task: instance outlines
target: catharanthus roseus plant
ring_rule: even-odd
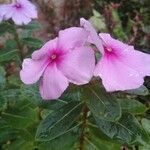
[[[116,8],[124,2],[118,5],[111,3],[104,7],[100,7],[104,13],[102,16],[98,11],[93,10],[93,17],[88,16],[90,21],[83,18],[80,19],[80,26],[74,27],[75,23],[69,23],[73,21],[73,15],[71,12],[71,19],[66,21],[67,16],[63,11],[64,22],[54,17],[59,11],[55,13],[51,10],[51,14],[47,13],[47,9],[43,9],[46,1],[22,0],[8,0],[8,3],[0,4],[0,103],[0,149],[5,150],[67,150],[150,150],[149,109],[149,95],[150,55],[137,50],[140,46],[145,52],[144,44],[133,42],[139,34],[131,32],[129,37],[130,30],[126,27],[122,27],[122,24],[128,24],[119,20],[119,15],[123,15],[122,11],[118,16],[113,16],[118,14]],[[141,21],[136,20],[135,25],[143,25]],[[92,1],[90,6],[94,7],[98,4]],[[41,9],[37,21],[37,9]],[[136,48],[130,44],[124,44],[132,41]],[[69,6],[70,1],[63,6]],[[138,28],[134,25],[132,31]],[[132,18],[126,20],[133,22]],[[100,32],[99,35],[95,28]],[[42,2],[42,6],[38,5]],[[64,29],[67,26],[71,27]],[[86,4],[88,7],[88,0]],[[75,10],[76,14],[79,12]]]
[[[23,67],[20,73],[21,80],[25,83],[28,84],[32,84],[38,81],[41,76],[42,78],[40,82],[40,92],[43,99],[55,99],[59,98],[64,91],[65,91],[69,84],[69,82],[79,85],[80,85],[88,83],[93,75],[94,67],[95,66],[94,53],[90,47],[84,45],[88,36],[88,34],[85,29],[74,27],[72,27],[59,32],[58,38],[56,38],[47,42],[40,50],[36,51],[32,54],[32,59],[25,59],[23,63]]]

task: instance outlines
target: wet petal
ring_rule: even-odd
[[[83,27],[85,27],[83,28],[89,32],[88,41],[93,44],[95,44],[100,52],[104,53],[104,49],[102,45],[102,42],[99,37],[96,31],[91,24],[91,23],[83,18],[81,18],[80,21],[80,25]]]
[[[83,84],[85,84],[89,82],[93,75],[93,71],[95,66],[95,61],[94,52],[88,47],[79,47],[81,48],[77,48],[65,56],[64,61],[58,66],[59,68],[69,80],[71,82],[78,85]]]
[[[43,78],[40,85],[40,91],[42,98],[46,100],[55,99],[59,98],[61,95],[65,90],[68,86],[69,84],[67,78],[57,69],[56,65],[52,65],[54,66],[48,66],[45,71],[43,77]]]
[[[122,54],[122,62],[127,65],[134,69],[142,75],[140,76],[150,76],[150,65],[149,67],[150,61],[150,55],[139,51],[133,49],[135,48],[131,47],[130,48],[123,51]]]
[[[135,70],[131,68],[129,67],[131,66],[126,65],[115,58],[107,59],[109,58],[103,57],[102,59],[96,66],[94,73],[95,76],[100,76],[102,80],[102,82],[107,91],[112,91],[125,90],[134,89],[140,87],[143,83],[144,81],[142,76]]]
[[[76,27],[73,27],[66,29],[59,32],[58,45],[59,49],[63,50],[64,51],[68,51],[72,50],[77,47],[83,46],[85,43],[87,39],[88,33],[82,28]]]
[[[28,59],[24,59],[22,66],[22,70],[20,72],[20,77],[22,81],[26,84],[32,84],[38,81],[39,79],[42,75],[44,71],[48,64],[46,60],[37,60],[37,61],[27,58]]]

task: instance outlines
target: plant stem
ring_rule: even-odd
[[[81,128],[80,141],[79,150],[83,150],[84,148],[85,135],[85,131],[87,124],[87,115],[89,110],[87,106],[86,107],[86,103],[83,107],[82,113],[83,111],[83,117],[82,118],[83,122]]]
[[[15,30],[14,34],[14,38],[16,42],[18,50],[19,50],[19,53],[21,61],[23,61],[24,56],[23,51],[23,46],[21,42],[20,41],[19,36],[15,27],[14,28],[14,32]]]

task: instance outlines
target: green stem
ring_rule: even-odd
[[[89,109],[88,108],[86,105],[86,103],[83,107],[83,111],[82,109],[83,115],[82,120],[83,120],[82,124],[81,129],[80,139],[79,150],[83,150],[84,148],[85,134],[85,130],[87,126],[87,117]]]
[[[15,26],[14,28],[14,32],[15,30],[14,34],[14,38],[16,42],[18,50],[19,50],[19,55],[22,62],[24,58],[23,50],[23,46],[19,38],[18,32],[17,31]]]

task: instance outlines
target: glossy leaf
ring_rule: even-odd
[[[98,126],[102,132],[106,134],[106,135],[112,139],[113,139],[125,144],[126,143],[131,144],[140,142],[139,139],[146,140],[148,140],[148,136],[147,135],[134,116],[128,113],[124,113],[120,119],[119,121],[115,122],[111,122],[100,119],[95,116],[94,117]]]
[[[102,88],[98,85],[99,86],[95,86],[87,87],[83,94],[84,94],[84,96],[83,98],[86,102],[90,110],[94,115],[100,119],[108,120],[110,121],[114,121],[118,120],[121,116],[121,108],[118,102],[115,97],[108,93]]]
[[[70,102],[61,108],[55,111],[46,117],[40,124],[37,130],[36,137],[36,139],[42,141],[46,141],[51,140],[64,134],[67,132],[68,132],[78,125],[74,124],[76,125],[72,127],[72,126],[76,121],[76,120],[80,113],[82,108],[82,103],[80,102]]]
[[[150,135],[150,120],[149,120],[145,118],[144,117],[141,121],[143,127]]]
[[[135,114],[142,114],[147,111],[147,107],[143,104],[136,100],[132,99],[129,99],[125,98],[127,99],[123,98],[125,99],[118,99],[119,102],[123,111],[128,112]]]

